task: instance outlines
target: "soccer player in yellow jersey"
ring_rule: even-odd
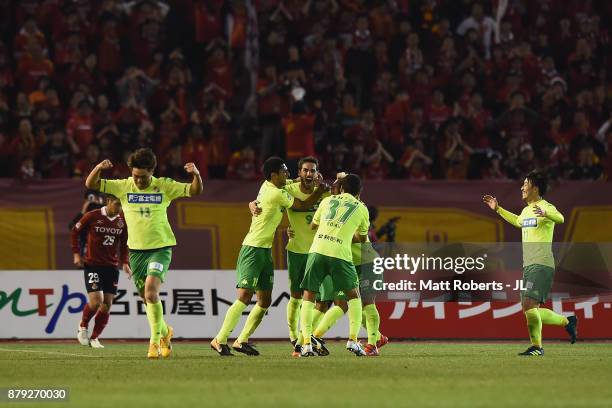
[[[362,187],[359,175],[349,174],[341,180],[340,194],[326,198],[322,201],[313,218],[311,227],[316,233],[308,255],[305,275],[301,285],[304,292],[300,317],[304,342],[301,352],[303,357],[314,356],[314,351],[311,344],[312,332],[312,316],[317,293],[324,278],[330,274],[335,290],[342,290],[348,299],[349,337],[346,348],[359,356],[366,354],[357,339],[362,319],[362,306],[358,288],[359,284],[356,270],[352,260],[351,245],[353,241],[366,243],[369,224],[368,208],[358,199]]]
[[[163,320],[163,309],[159,294],[161,286],[165,279],[172,258],[172,247],[177,244],[167,217],[167,209],[173,200],[182,197],[190,197],[202,193],[203,185],[199,171],[193,163],[184,164],[185,171],[193,177],[191,183],[180,183],[168,178],[157,178],[153,176],[157,163],[155,155],[151,149],[142,148],[135,151],[129,158],[128,163],[132,176],[126,179],[110,180],[100,178],[102,171],[114,167],[109,160],[104,160],[93,169],[86,179],[86,188],[110,194],[120,199],[128,229],[128,242],[130,264],[133,274],[133,279],[140,296],[146,301],[146,312],[151,332],[150,342],[147,357],[156,360],[159,356],[167,357],[172,353],[171,340],[174,330]]]
[[[518,354],[524,356],[540,356],[544,354],[542,346],[542,324],[564,326],[570,337],[571,344],[576,341],[577,333],[577,320],[575,316],[566,317],[540,306],[546,301],[553,282],[555,264],[552,249],[554,226],[564,222],[564,217],[554,206],[542,198],[548,189],[547,181],[543,174],[534,171],[527,175],[521,188],[522,198],[527,205],[522,211],[520,215],[513,214],[500,206],[495,197],[486,194],[482,200],[493,210],[513,226],[522,229],[523,255],[523,285],[526,289],[521,294],[521,300],[522,308],[526,318],[530,339],[532,344],[526,351]]]
[[[307,199],[303,200],[294,197],[284,190],[289,173],[283,159],[276,157],[266,159],[263,168],[266,180],[260,188],[257,201],[262,213],[252,217],[250,229],[243,242],[237,262],[237,280],[238,298],[227,311],[223,324],[218,333],[211,343],[211,347],[222,356],[232,355],[226,341],[237,324],[245,308],[250,304],[253,294],[256,293],[257,302],[249,314],[244,327],[232,347],[235,351],[250,355],[259,355],[258,351],[248,343],[248,339],[260,324],[270,304],[274,277],[274,269],[271,252],[272,243],[276,230],[282,219],[284,212],[288,209],[307,211],[315,204],[328,189],[325,184],[319,185]]]
[[[325,192],[314,205],[306,211],[299,211],[289,208],[287,212],[288,219],[291,226],[288,243],[286,247],[290,292],[290,298],[287,305],[287,318],[290,340],[294,348],[293,355],[300,356],[301,347],[298,330],[299,313],[303,291],[300,286],[304,277],[308,253],[316,232],[311,229],[311,222],[321,200],[330,194]],[[298,163],[299,182],[289,184],[284,188],[289,194],[298,199],[305,200],[313,194],[320,175],[318,171],[319,161],[314,157],[309,156],[301,159]],[[325,312],[314,312],[318,314],[314,320],[314,328]]]

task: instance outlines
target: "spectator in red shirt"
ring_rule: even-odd
[[[46,58],[40,45],[35,42],[30,42],[27,48],[28,53],[26,54],[20,59],[18,71],[18,76],[20,80],[22,90],[29,93],[36,89],[38,82],[41,77],[53,77],[55,71],[53,63],[47,58]]]
[[[254,150],[247,144],[241,151],[235,152],[231,157],[227,169],[227,179],[252,181],[257,179],[258,175],[256,158]]]
[[[14,169],[14,174],[18,174],[18,169],[22,162],[27,159],[31,159],[36,156],[41,143],[36,138],[32,131],[32,125],[29,119],[21,119],[17,134],[12,140],[9,148],[10,154],[13,159]]]
[[[314,155],[314,137],[313,133],[315,121],[315,116],[307,112],[304,103],[301,101],[294,104],[291,114],[284,117],[282,121],[285,137],[285,154],[287,166],[289,170],[292,174],[297,172],[297,164],[300,158]]]
[[[120,72],[122,64],[121,36],[119,22],[114,18],[110,18],[102,23],[102,27],[100,31],[100,40],[98,46],[97,53],[100,71],[105,74],[116,75]]]
[[[443,92],[438,89],[433,91],[432,100],[427,110],[426,117],[428,118],[426,119],[433,127],[434,131],[437,131],[441,124],[447,121],[451,116],[452,112],[452,108],[445,104]]]
[[[217,45],[213,45],[211,56],[207,62],[206,67],[204,86],[205,90],[211,90],[217,98],[227,100],[233,96],[234,92],[233,76],[234,74],[232,65],[230,60],[228,59],[225,51],[221,44]]]
[[[428,155],[424,153],[424,147],[422,141],[415,141],[410,141],[399,162],[400,166],[400,173],[406,179],[419,181],[431,179],[431,173],[430,168],[434,161]]]
[[[200,171],[202,177],[207,178],[208,176],[208,153],[209,155],[208,143],[205,139],[204,134],[204,130],[202,126],[198,124],[192,124],[186,141],[183,146],[182,151],[182,162],[193,162]]]
[[[92,119],[92,102],[86,97],[79,101],[77,107],[77,112],[71,116],[66,125],[66,131],[69,139],[72,139],[78,145],[80,154],[83,154],[94,139],[94,133]]]
[[[23,26],[15,38],[14,45],[14,51],[15,59],[19,60],[23,56],[28,53],[27,48],[33,42],[38,44],[43,54],[47,55],[47,43],[44,33],[38,28],[35,17],[28,17]]]
[[[74,172],[74,176],[80,178],[86,177],[97,164],[101,161],[100,154],[100,147],[96,144],[89,144],[86,149],[85,157],[78,160],[75,166]]]

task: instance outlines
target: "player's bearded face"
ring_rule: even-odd
[[[153,176],[153,171],[147,169],[143,169],[133,168],[132,171],[132,175],[134,182],[139,189],[145,189],[151,184],[152,174]]]
[[[300,170],[300,176],[302,183],[308,187],[311,187],[315,180],[318,174],[315,163],[304,163]]]

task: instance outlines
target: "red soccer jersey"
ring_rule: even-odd
[[[121,264],[128,264],[127,234],[127,227],[124,219],[121,214],[110,219],[106,214],[106,207],[88,212],[73,226],[71,237],[73,254],[78,254],[80,249],[79,236],[82,230],[87,230],[87,248],[84,263],[88,265],[103,266],[119,266],[119,251],[121,255]]]

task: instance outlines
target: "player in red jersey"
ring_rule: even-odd
[[[104,348],[98,338],[108,322],[110,309],[117,291],[119,275],[118,267],[120,263],[130,279],[131,271],[128,260],[127,237],[127,228],[121,212],[121,203],[119,199],[111,195],[107,195],[105,207],[88,212],[82,216],[72,229],[71,239],[74,264],[79,267],[84,267],[85,285],[88,293],[89,301],[84,307],[81,321],[79,325],[77,338],[81,345],[88,345],[94,348]],[[81,256],[79,236],[83,230],[87,231],[87,238],[86,253],[83,260]],[[88,335],[88,324],[95,314],[95,321],[94,328],[90,339]]]

